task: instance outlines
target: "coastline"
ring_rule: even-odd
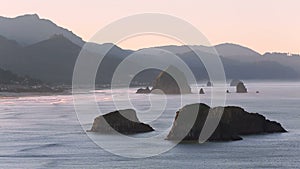
[[[5,98],[13,98],[24,97],[41,96],[47,96],[64,95],[70,95],[73,93],[69,90],[65,90],[67,91],[57,92],[17,92],[19,93],[13,92],[0,92],[0,99]]]

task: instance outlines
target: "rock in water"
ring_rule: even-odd
[[[184,107],[177,112],[172,128],[167,137],[168,140],[178,140],[183,137],[183,141],[198,141],[199,137],[204,125],[205,121],[218,117],[221,119],[217,127],[211,134],[208,139],[208,141],[228,141],[241,140],[240,135],[247,135],[254,134],[282,132],[287,132],[279,123],[273,121],[267,120],[264,116],[257,113],[248,113],[243,109],[239,107],[225,107],[211,108],[204,104],[192,104]],[[195,120],[195,121],[190,130],[187,130],[187,124],[191,123]],[[191,114],[196,113],[196,119],[193,120]],[[209,113],[212,113],[209,117]]]
[[[161,94],[162,92],[165,94],[187,94],[191,93],[191,89],[185,76],[183,72],[180,71],[180,70],[173,66],[169,66],[165,71],[163,71],[158,75],[153,83],[153,87],[151,91],[153,93]],[[173,78],[174,76],[176,79],[176,80]]]
[[[210,81],[207,82],[207,87],[212,87],[213,85],[214,84]]]
[[[235,79],[231,81],[230,86],[237,86],[238,84],[238,83],[242,82],[242,81]]]
[[[205,94],[204,89],[202,87],[199,92],[199,94]]]
[[[247,93],[247,89],[244,84],[243,82],[239,82],[236,87],[236,92],[239,93]]]
[[[93,132],[109,133],[118,132],[122,134],[132,134],[155,131],[154,130],[150,125],[142,123],[139,121],[134,110],[130,109],[125,109],[127,110],[121,110],[112,112],[95,118],[93,125],[90,131]]]
[[[136,93],[139,94],[146,94],[151,93],[151,89],[150,91],[149,87],[147,87],[144,89],[142,88],[138,89]]]

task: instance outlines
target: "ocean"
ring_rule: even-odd
[[[300,82],[245,82],[250,93],[242,94],[234,93],[234,88],[227,86],[231,93],[226,94],[225,105],[239,106],[250,112],[255,112],[265,115],[268,119],[279,121],[288,132],[277,134],[267,134],[248,136],[242,136],[244,140],[231,142],[211,142],[200,144],[176,144],[166,140],[162,137],[155,138],[153,143],[146,144],[142,142],[136,147],[130,147],[129,139],[122,139],[122,136],[118,137],[85,132],[85,130],[90,129],[94,118],[98,115],[107,113],[117,108],[135,108],[141,121],[150,124],[157,131],[150,133],[128,136],[136,140],[149,138],[167,132],[171,126],[175,116],[175,112],[185,104],[194,103],[197,94],[186,95],[182,101],[180,96],[171,95],[166,98],[159,95],[151,95],[135,94],[136,88],[111,90],[99,90],[88,93],[82,93],[78,95],[82,101],[78,105],[89,102],[96,101],[101,111],[86,116],[75,112],[73,95],[5,97],[0,98],[0,168],[106,168],[143,168],[147,169],[156,168],[206,168],[210,169],[219,168],[225,169],[250,168],[300,168],[300,86]],[[206,94],[200,96],[201,102],[210,105],[212,100],[210,93],[212,89],[199,85],[205,89]],[[143,154],[150,157],[142,158]],[[91,94],[96,96],[91,100]],[[163,111],[159,108],[164,105]],[[163,149],[170,146],[170,149]],[[194,93],[199,92],[194,89]]]

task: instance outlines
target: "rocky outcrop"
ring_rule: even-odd
[[[259,134],[264,133],[287,132],[278,122],[267,120],[264,116],[257,113],[250,113],[239,107],[223,107],[211,108],[204,104],[192,104],[184,107],[177,112],[172,128],[167,137],[168,140],[177,140],[183,137],[183,141],[198,141],[199,137],[204,125],[205,121],[218,117],[221,119],[217,127],[213,132],[208,139],[208,141],[227,141],[242,140],[241,136],[244,135]],[[187,129],[190,123],[194,123],[188,131]]]
[[[210,81],[207,82],[207,87],[212,87],[213,85],[214,84]]]
[[[234,79],[230,82],[230,86],[237,86],[238,84],[238,83],[242,82],[242,81],[235,79]]]
[[[125,109],[127,110],[122,110],[116,111],[100,116],[96,117],[92,126],[91,130],[89,130],[90,132],[111,133],[118,132],[122,134],[132,134],[148,132],[154,131],[154,130],[150,125],[142,123],[139,121],[134,110],[130,109]]]
[[[191,87],[190,87],[186,78],[183,72],[180,71],[180,70],[173,66],[169,66],[165,71],[163,71],[158,75],[153,83],[153,87],[151,91],[151,93],[162,94],[162,93],[167,94],[187,94],[191,93]],[[175,78],[175,79],[173,78],[174,76]]]
[[[199,92],[199,94],[205,94],[204,89],[202,87]]]
[[[244,84],[243,82],[239,82],[236,87],[236,92],[239,93],[247,93],[247,89]]]
[[[139,94],[146,94],[151,93],[151,89],[150,91],[149,87],[147,87],[144,89],[142,88],[138,89],[136,93]]]

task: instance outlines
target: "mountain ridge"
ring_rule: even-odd
[[[89,54],[102,54],[111,48],[100,65],[97,77],[97,83],[106,84],[110,83],[111,78],[117,66],[128,56],[136,51],[123,49],[116,45],[110,43],[98,44],[89,42],[84,45],[78,45],[64,34],[57,32],[52,32],[52,35],[43,40],[23,46],[14,39],[11,40],[6,34],[1,34],[1,26],[0,29],[0,67],[21,75],[28,75],[46,82],[55,83],[65,83],[70,84],[72,81],[72,75],[74,66],[81,49],[88,49]],[[268,53],[262,55],[251,49],[237,44],[225,43],[210,47],[198,45],[180,46],[173,45],[152,47],[137,50],[150,58],[154,54],[163,56],[156,49],[166,50],[178,55],[190,68],[198,80],[208,79],[207,73],[205,67],[199,58],[193,54],[190,48],[197,50],[202,55],[206,55],[213,52],[218,52],[225,69],[226,73],[228,79],[275,79],[300,79],[300,57],[294,57],[295,55],[288,57],[288,54]],[[137,84],[146,82],[150,83],[157,75],[160,71],[156,70],[144,71],[145,74],[141,74],[136,78]],[[15,19],[26,18],[30,20],[37,21],[43,20],[37,15],[26,15],[14,18]],[[3,17],[0,17],[0,24],[2,23]],[[135,63],[130,63],[133,67]],[[46,20],[54,24],[52,21]],[[25,30],[22,34],[26,34]]]
[[[80,46],[82,46],[85,42],[78,36],[71,31],[65,28],[59,26],[50,20],[46,19],[42,19],[36,14],[27,14],[19,16],[12,18],[4,17],[0,17],[0,35],[5,35],[5,37],[12,40],[16,40],[18,43],[23,45],[24,46],[39,42],[47,39],[51,37],[52,35],[57,34],[62,34],[72,41],[74,43]]]

